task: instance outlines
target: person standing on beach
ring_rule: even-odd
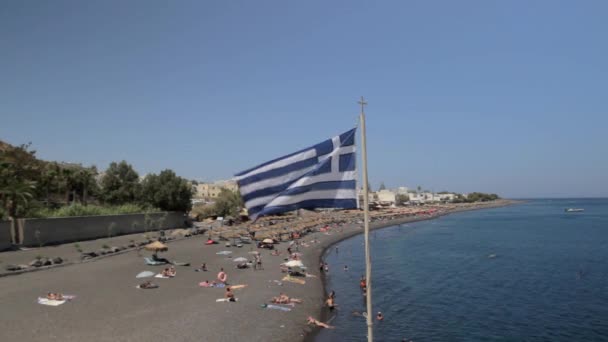
[[[319,269],[322,274],[324,270],[324,263],[322,262],[321,261]]]
[[[221,283],[226,284],[227,284],[227,274],[225,273],[223,268],[221,268],[219,274],[218,272],[217,278]]]
[[[257,254],[256,253],[255,258],[256,263],[255,268],[261,270],[263,269],[262,264],[262,259],[260,254]]]

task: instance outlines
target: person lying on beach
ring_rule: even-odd
[[[270,254],[273,256],[276,256],[280,255],[280,251],[276,250],[272,250],[274,251]]]
[[[245,269],[249,267],[248,263],[238,263],[236,266],[237,269]]]
[[[154,284],[150,281],[147,281],[139,285],[139,288],[142,289],[152,289],[160,287],[156,284]]]
[[[310,316],[307,319],[307,323],[309,324],[313,324],[317,326],[329,329],[333,329],[334,327],[327,324],[319,321]]]
[[[171,266],[172,267],[166,268],[161,272],[161,274],[162,276],[167,277],[175,277],[176,275],[176,271],[175,267]]]
[[[64,298],[62,294],[57,293],[53,293],[49,292],[46,297],[47,299],[51,300],[55,300],[59,301],[64,300]]]
[[[232,302],[236,302],[234,294],[229,287],[226,288],[225,298],[229,299],[227,300]]]
[[[288,296],[282,293],[279,293],[281,294],[277,297],[273,297],[271,300],[272,303],[279,304],[302,303],[304,301],[303,300],[295,298],[291,298]]]
[[[206,263],[203,263],[199,268],[195,269],[196,272],[201,272],[199,271],[205,272],[209,271],[207,269]]]

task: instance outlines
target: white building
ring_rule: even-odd
[[[217,181],[213,183],[199,183],[196,187],[196,192],[195,197],[199,199],[213,200],[218,197],[223,188],[231,191],[235,192],[239,189],[235,181]]]
[[[396,200],[396,193],[392,191],[384,189],[377,192],[378,201],[383,204],[388,204],[392,205],[395,204]]]

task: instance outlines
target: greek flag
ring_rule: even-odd
[[[255,220],[260,216],[280,213],[303,208],[307,209],[322,208],[357,208],[355,128],[344,133],[305,149],[267,162],[234,175],[250,217]]]

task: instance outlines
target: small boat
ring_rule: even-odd
[[[581,208],[567,208],[566,207],[565,212],[582,212],[585,210]]]

